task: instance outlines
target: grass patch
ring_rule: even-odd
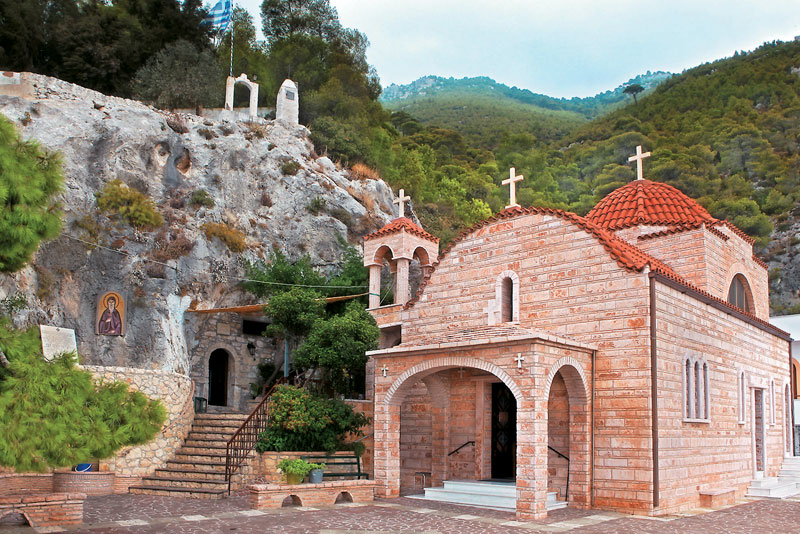
[[[244,252],[247,248],[245,235],[240,231],[223,223],[205,223],[201,228],[204,232],[207,238],[210,240],[216,237],[226,245],[231,252],[239,253]]]
[[[119,180],[115,179],[108,183],[100,193],[96,193],[98,208],[109,216],[119,218],[137,229],[153,229],[163,224],[163,217],[157,210],[153,201],[143,193],[129,187]]]

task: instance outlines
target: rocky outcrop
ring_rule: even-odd
[[[184,312],[193,303],[205,307],[251,303],[238,287],[245,261],[264,259],[274,247],[294,258],[307,253],[321,270],[336,270],[345,242],[360,243],[360,237],[392,219],[392,191],[383,181],[353,179],[327,158],[315,156],[306,128],[273,121],[258,125],[212,121],[191,115],[173,115],[133,101],[107,96],[59,80],[26,73],[0,85],[0,112],[15,123],[22,135],[62,154],[66,181],[61,201],[66,212],[62,237],[42,245],[32,265],[14,276],[0,276],[0,299],[21,293],[29,305],[14,319],[20,324],[47,324],[75,329],[80,356],[86,364],[147,368],[188,374],[189,370]],[[94,195],[115,178],[150,197],[164,216],[165,224],[155,231],[139,231],[98,211]],[[123,337],[95,336],[96,298],[107,289],[121,291],[127,299],[127,334]],[[205,223],[218,223],[245,236],[246,251],[234,254],[218,237],[208,238],[202,228]],[[214,201],[195,202],[205,195]]]

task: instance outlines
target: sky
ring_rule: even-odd
[[[679,72],[705,62],[733,55],[735,51],[751,50],[768,40],[790,40],[800,33],[800,0],[593,0],[459,0],[331,0],[344,26],[358,29],[366,34],[371,44],[367,54],[369,63],[375,67],[383,85],[409,83],[422,76],[463,77],[487,76],[505,84],[557,97],[589,96],[617,87],[636,75],[651,71]],[[260,0],[233,0],[252,14],[260,33]]]

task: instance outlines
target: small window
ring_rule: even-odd
[[[496,280],[495,287],[495,299],[489,303],[489,324],[495,324],[513,322],[519,321],[519,277],[514,271],[508,270],[501,273]]]
[[[295,98],[295,94],[293,91],[287,90],[286,89],[285,94],[287,99],[290,100],[294,100]]]
[[[260,321],[246,320],[246,319],[242,321],[242,331],[243,335],[259,336],[263,336],[266,329],[269,323],[264,322]]]
[[[709,422],[710,418],[710,403],[709,370],[708,365],[704,360],[693,358],[687,356],[684,361],[684,420],[691,422]]]
[[[728,296],[728,303],[732,304],[737,307],[746,312],[751,312],[751,306],[750,304],[752,299],[749,285],[743,275],[737,274],[733,279],[730,286]]]
[[[501,322],[512,322],[514,317],[513,280],[509,277],[505,277],[502,282],[501,295]]]

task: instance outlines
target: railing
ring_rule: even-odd
[[[449,453],[448,452],[448,457],[458,452],[463,448],[471,444],[475,446],[475,441],[468,441],[463,444],[454,450]]]
[[[258,435],[267,428],[269,399],[276,386],[285,381],[280,378],[265,394],[263,399],[256,407],[228,441],[226,448],[225,479],[228,483],[228,494],[230,494],[232,477],[240,467],[253,449],[258,439]]]
[[[569,478],[570,468],[570,461],[569,457],[563,454],[552,447],[548,445],[548,449],[552,451],[560,457],[566,460],[567,462],[566,488],[565,489],[565,501],[569,502],[568,501]]]

